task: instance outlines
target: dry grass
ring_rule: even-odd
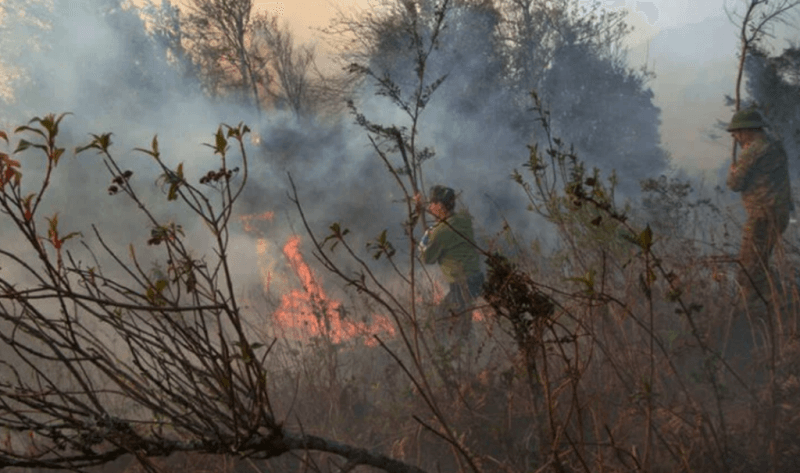
[[[672,284],[660,277],[652,285],[652,310],[639,284],[641,266],[606,263],[602,292],[591,295],[576,290],[555,297],[562,305],[546,322],[535,351],[538,379],[529,380],[524,356],[504,321],[491,316],[491,308],[482,307],[487,319],[475,322],[469,347],[456,356],[436,344],[432,330],[422,334],[434,347],[424,361],[431,391],[463,445],[486,472],[576,471],[721,472],[796,471],[800,436],[800,343],[797,336],[797,290],[791,268],[797,256],[785,253],[777,267],[772,308],[743,307],[734,280],[735,266],[731,260],[696,256],[689,259],[668,256],[661,263],[679,275]],[[286,424],[309,433],[325,434],[336,440],[381,451],[431,471],[469,471],[459,453],[435,433],[439,425],[416,388],[385,349],[353,341],[336,345],[322,337],[306,342],[302,348],[285,346],[272,361],[272,386]],[[340,471],[334,459],[316,454],[249,466],[260,471]],[[667,295],[679,286],[684,304],[694,304],[689,316],[675,312],[681,306]],[[755,325],[756,341],[750,339],[751,321],[762,320],[767,313],[773,327]],[[538,283],[553,287],[565,287],[563,278],[545,277]],[[391,340],[387,347],[402,354],[399,341]],[[539,275],[557,274],[554,268],[538,268]],[[231,462],[214,471],[237,471]],[[657,249],[666,253],[671,242],[663,241]]]

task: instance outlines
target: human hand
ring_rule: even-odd
[[[419,248],[420,253],[424,253],[426,250],[430,241],[430,229],[429,229],[424,232],[424,233],[422,237],[419,242],[418,248]]]
[[[416,192],[414,196],[415,206],[416,207],[418,211],[422,209],[423,205],[422,199],[422,195],[418,192]]]

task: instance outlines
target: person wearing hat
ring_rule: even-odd
[[[480,269],[479,254],[475,246],[472,219],[465,211],[455,213],[455,192],[450,188],[438,184],[430,189],[428,211],[436,220],[433,226],[426,230],[419,244],[420,257],[424,264],[438,263],[445,279],[449,284],[449,291],[439,306],[438,313],[440,317],[455,316],[460,335],[468,337],[471,330],[471,315],[470,304],[480,295],[485,276]],[[421,197],[418,193],[415,197],[418,209],[422,208]]]
[[[788,226],[790,213],[795,208],[792,201],[786,152],[781,142],[773,138],[764,131],[766,125],[758,111],[752,107],[735,113],[727,129],[743,149],[740,158],[730,166],[727,182],[728,187],[735,192],[740,192],[748,217],[743,230],[739,259],[750,278],[744,276],[740,281],[750,295],[754,294],[753,285],[766,296],[768,287],[767,280],[769,258],[775,246]]]

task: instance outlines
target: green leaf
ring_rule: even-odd
[[[168,284],[167,280],[163,279],[160,279],[156,281],[155,286],[156,291],[160,294],[167,286]]]
[[[111,146],[112,142],[110,141],[110,137],[113,133],[105,133],[101,135],[100,136],[98,140],[98,141],[101,146],[103,151],[107,151],[110,146]]]
[[[93,140],[90,144],[80,147],[75,147],[75,154],[78,154],[88,149],[92,148],[97,149],[102,152],[106,152],[112,143],[110,140],[111,133],[105,133],[107,134],[97,135],[92,134]],[[137,148],[135,149],[149,154],[148,151]]]
[[[27,149],[31,146],[31,143],[23,139],[22,138],[19,142],[17,147],[13,154],[16,154],[23,151]]]
[[[146,292],[146,297],[148,301],[148,302],[153,303],[155,299],[155,293],[152,287],[149,287]]]
[[[645,252],[649,252],[652,246],[653,238],[653,233],[648,223],[646,228],[642,231],[638,238],[638,242],[641,247]]]
[[[151,145],[152,150],[148,150],[141,148],[135,148],[134,150],[147,154],[153,157],[154,159],[159,160],[159,156],[160,156],[159,152],[158,147],[157,135],[154,135]]]
[[[222,128],[220,127],[216,135],[216,153],[223,153],[227,146],[227,140],[225,136],[222,131]]]
[[[82,233],[80,232],[71,232],[60,240],[63,242],[72,238],[76,236],[82,236]]]
[[[48,131],[50,135],[53,135],[55,118],[54,114],[48,114],[42,119],[38,122]]]
[[[15,133],[18,133],[22,131],[28,131],[33,132],[40,135],[41,137],[46,139],[46,135],[41,130],[27,126],[23,125],[24,126],[20,126],[15,129]]]
[[[55,121],[53,129],[54,129],[53,135],[56,135],[58,132],[58,127],[62,119],[67,115],[74,115],[70,112],[65,112],[60,115],[59,116]]]
[[[63,154],[65,150],[64,148],[57,148],[54,152],[52,158],[55,167],[58,163],[59,159]]]
[[[49,218],[45,217],[49,224],[49,233],[50,231],[52,236],[53,235],[57,234],[58,217],[58,213],[57,213],[51,218]]]

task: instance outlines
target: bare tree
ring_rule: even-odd
[[[622,48],[621,43],[625,36],[631,31],[625,20],[626,13],[622,11],[607,11],[600,4],[584,5],[572,0],[559,0],[551,2],[539,2],[532,0],[502,0],[497,4],[505,20],[500,29],[502,39],[506,42],[509,61],[509,77],[516,88],[527,93],[531,89],[538,88],[559,47],[564,44],[591,44],[610,58],[619,60]]]
[[[200,65],[193,62],[184,44],[184,31],[181,25],[180,9],[166,1],[157,6],[149,0],[140,10],[146,21],[150,23],[152,30],[151,34],[160,48],[164,51],[168,59],[180,72],[187,83],[194,81],[199,84],[201,76]]]
[[[775,0],[771,3],[766,0],[745,0],[746,8],[745,13],[739,17],[739,22],[734,19],[737,15],[726,8],[726,12],[733,23],[740,25],[740,45],[739,62],[737,71],[734,104],[734,111],[739,112],[741,99],[741,84],[744,71],[745,60],[751,49],[757,46],[766,37],[770,37],[772,27],[775,22],[786,24],[790,24],[787,17],[789,12],[800,4],[798,0]],[[736,162],[737,143],[733,138],[732,151],[732,161]]]
[[[261,94],[258,86],[269,87],[271,79],[267,71],[268,60],[264,50],[252,42],[252,0],[192,0],[189,6],[189,12],[186,16],[184,34],[195,61],[199,62],[208,81],[210,91],[214,94],[218,94],[225,88],[236,90],[245,103],[250,103],[261,113]],[[226,69],[226,63],[233,67],[233,71]]]
[[[82,250],[73,246],[82,233],[62,231],[69,221],[59,221],[58,215],[42,218],[42,203],[56,177],[58,164],[65,151],[56,140],[63,116],[47,115],[15,129],[35,140],[19,139],[13,154],[0,153],[0,204],[5,228],[14,228],[27,250],[14,251],[6,244],[0,251],[3,268],[0,278],[0,346],[5,354],[0,364],[0,426],[7,433],[0,443],[0,466],[37,467],[77,470],[106,463],[132,453],[147,471],[157,471],[150,459],[178,452],[246,455],[259,460],[297,450],[329,452],[346,460],[349,469],[365,464],[390,472],[419,472],[423,470],[376,453],[317,436],[291,432],[281,420],[270,395],[271,374],[263,365],[275,343],[253,337],[237,300],[228,257],[229,228],[234,206],[248,178],[248,164],[243,142],[248,126],[220,126],[210,147],[220,158],[219,167],[204,174],[197,185],[187,180],[182,163],[171,169],[161,157],[156,137],[148,149],[136,149],[152,157],[162,173],[160,181],[167,200],[182,203],[206,224],[215,250],[212,257],[193,254],[180,224],[161,221],[149,210],[136,192],[136,176],[111,155],[111,133],[95,135],[89,144],[76,148],[76,153],[97,150],[112,178],[107,192],[113,200],[124,197],[134,202],[150,225],[148,251],[141,252],[131,243],[124,257],[96,226],[91,228],[100,249],[98,253],[84,241]],[[47,160],[40,182],[11,156],[29,149],[42,151]],[[158,254],[166,261],[147,272],[144,261]],[[233,168],[229,145],[237,146],[242,160]],[[9,143],[8,134],[0,131],[0,138]],[[113,269],[101,263],[112,261]]]
[[[269,61],[270,67],[277,81],[277,90],[267,91],[271,96],[280,103],[284,103],[298,116],[308,111],[311,105],[313,89],[310,75],[315,57],[315,50],[311,47],[306,45],[295,47],[293,36],[286,23],[283,27],[278,26],[277,18],[260,15],[254,21],[253,34],[261,40],[270,56]]]

